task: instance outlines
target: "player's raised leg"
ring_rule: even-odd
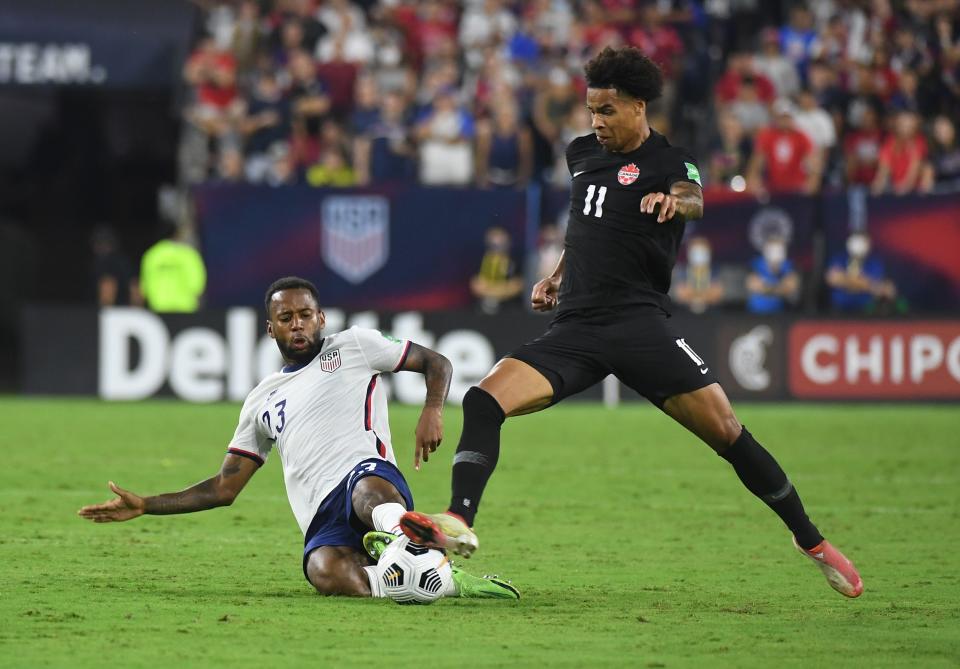
[[[663,405],[663,410],[706,443],[731,464],[744,486],[775,512],[793,533],[796,547],[817,564],[833,588],[848,597],[858,597],[863,591],[862,581],[853,564],[828,542],[823,537],[808,517],[798,493],[774,457],[756,441],[750,432],[737,419],[725,393],[719,384],[715,383],[699,389],[668,398]]]
[[[500,447],[500,428],[507,417],[539,411],[549,406],[554,394],[552,383],[531,365],[513,358],[505,358],[499,362],[478,385],[470,388],[463,398],[463,428],[454,459],[452,475],[452,493],[450,506],[444,514],[425,514],[412,511],[404,514],[400,522],[404,533],[416,542],[468,557],[479,547],[477,537],[471,529],[483,491],[497,464]]]

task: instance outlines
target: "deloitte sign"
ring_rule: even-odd
[[[96,392],[101,398],[115,400],[136,400],[169,393],[187,401],[202,402],[243,399],[259,380],[279,369],[282,363],[276,344],[265,332],[265,323],[252,308],[238,308],[212,314],[161,316],[140,309],[115,308],[99,311],[97,322]],[[415,312],[398,313],[381,326],[380,317],[372,312],[357,313],[348,318],[340,310],[327,310],[327,332],[334,332],[353,325],[383,329],[400,338],[409,339],[438,351],[452,360],[455,366],[449,399],[459,403],[466,390],[483,376],[497,359],[494,348],[487,336],[475,330],[459,328],[446,331],[441,334],[425,329],[423,315]],[[420,374],[396,374],[388,384],[395,400],[410,403],[422,402],[425,394],[423,379]]]

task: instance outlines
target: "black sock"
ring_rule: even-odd
[[[463,517],[468,525],[472,526],[484,488],[497,463],[500,449],[500,428],[505,419],[504,413],[498,403],[490,394],[478,387],[471,387],[465,395],[462,403],[464,420],[462,434],[457,448],[452,471],[452,495],[449,510]]]
[[[744,426],[738,439],[720,455],[730,463],[745,487],[767,504],[781,519],[793,533],[799,545],[806,550],[812,549],[822,541],[823,537],[807,516],[797,492],[773,456],[758,443]]]

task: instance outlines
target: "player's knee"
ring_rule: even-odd
[[[740,437],[743,427],[732,411],[722,413],[716,416],[714,421],[713,437],[711,445],[717,452],[721,452],[733,444]]]
[[[354,488],[351,501],[354,510],[361,519],[366,521],[366,517],[379,505],[389,503],[396,503],[405,507],[406,503],[403,497],[394,485],[385,479],[373,476],[369,476],[360,480]]]
[[[501,425],[505,419],[505,415],[503,410],[495,397],[486,390],[477,386],[471,386],[466,393],[462,401],[462,407],[465,417],[475,417],[493,421]]]

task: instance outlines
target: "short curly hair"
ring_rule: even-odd
[[[267,316],[270,317],[270,306],[273,295],[279,291],[293,289],[304,289],[311,293],[319,308],[320,303],[318,290],[314,284],[308,280],[294,276],[288,276],[276,280],[269,286],[265,294],[264,305]]]
[[[663,87],[663,75],[659,66],[638,49],[630,46],[614,49],[608,46],[584,66],[588,88],[613,88],[632,97],[651,102],[661,96]]]

